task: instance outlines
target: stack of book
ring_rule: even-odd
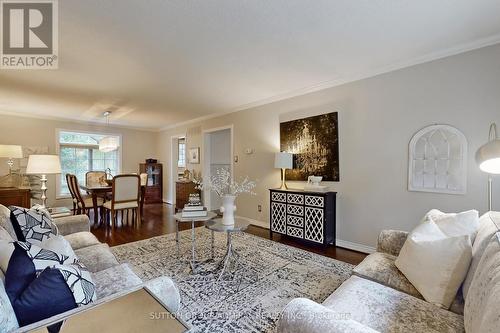
[[[181,216],[186,218],[193,217],[202,217],[207,216],[207,209],[202,205],[200,197],[201,196],[197,193],[194,193],[189,195],[188,205],[187,203],[182,211]]]
[[[200,205],[201,206],[193,206],[185,205],[184,209],[182,211],[181,216],[186,218],[191,217],[203,217],[207,216],[207,212],[208,213],[206,208]]]

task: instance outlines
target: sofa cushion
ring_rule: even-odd
[[[0,204],[0,227],[2,227],[7,232],[8,232],[12,239],[17,240],[17,237],[14,229],[10,219],[10,210],[6,207]]]
[[[90,232],[82,231],[84,232],[79,232],[71,234],[64,236],[64,237],[75,251],[82,248],[95,245],[100,244],[100,243],[96,237]]]
[[[419,298],[424,299],[418,291],[397,267],[394,263],[397,257],[386,253],[376,252],[369,255],[358,265],[354,268],[353,273],[358,276],[364,278],[380,283],[384,285],[406,293]]]
[[[75,251],[75,253],[81,262],[93,273],[101,271],[119,264],[115,257],[110,250],[109,245],[101,243],[99,244],[79,249]]]
[[[19,328],[18,322],[8,296],[5,289],[3,278],[0,278],[0,333],[9,332]]]
[[[498,332],[500,316],[499,314],[500,304],[500,231],[491,237],[478,265],[470,286],[467,297],[465,301],[464,316],[465,327],[468,333],[483,332]]]
[[[121,264],[97,272],[92,274],[93,279],[96,285],[96,291],[99,299],[125,290],[138,285],[142,284],[142,280],[132,271],[128,264]]]
[[[0,240],[14,241],[14,240],[10,234],[2,227],[0,225]]]
[[[382,285],[353,275],[347,280],[331,295],[323,302],[324,306],[338,313],[350,314],[350,318],[380,332],[464,332],[463,317],[449,311],[442,309],[427,302],[391,288]]]
[[[479,227],[472,249],[472,259],[469,270],[463,284],[463,293],[465,300],[467,297],[470,286],[478,265],[485,250],[488,245],[491,238],[496,232],[500,230],[500,212],[492,212],[485,213],[485,214],[481,216],[479,223]]]

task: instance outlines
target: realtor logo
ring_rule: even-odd
[[[58,61],[57,0],[40,0],[36,1],[20,0],[0,0],[1,14],[1,57],[0,68],[5,69],[57,69],[58,65]]]

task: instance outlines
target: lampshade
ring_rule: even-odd
[[[61,169],[60,160],[58,155],[30,155],[28,161],[26,172],[26,174],[38,174],[42,175],[53,174],[61,174]]]
[[[484,172],[494,174],[500,174],[500,139],[496,139],[491,141],[480,147],[476,153],[476,161],[478,164],[480,169]]]
[[[23,156],[22,151],[22,147],[18,145],[0,145],[0,157],[9,158],[22,158]]]
[[[479,148],[475,155],[476,161],[482,171],[487,173],[494,174],[500,174],[500,140],[497,135],[496,125],[493,123],[490,127],[490,141],[485,144]]]
[[[102,138],[99,142],[99,150],[103,152],[110,152],[118,149],[119,146],[118,137],[114,136],[109,136]]]
[[[292,169],[293,167],[293,154],[284,152],[280,152],[275,154],[275,168],[288,169]]]

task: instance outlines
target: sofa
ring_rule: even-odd
[[[294,299],[285,307],[279,319],[277,331],[281,333],[370,332],[500,332],[500,212],[488,212],[481,217],[479,228],[472,247],[472,260],[466,277],[450,309],[444,309],[425,301],[418,291],[395,266],[395,261],[408,235],[407,231],[383,230],[378,238],[377,251],[366,257],[363,262],[354,268],[352,275],[321,304],[305,298]]]
[[[160,277],[156,279],[144,282],[134,273],[128,264],[120,264],[114,256],[107,244],[99,242],[97,238],[90,232],[90,221],[86,215],[75,215],[66,217],[54,219],[59,233],[68,241],[78,258],[88,269],[92,274],[92,279],[96,286],[97,302],[88,306],[94,306],[141,287],[145,286],[172,311],[177,311],[180,305],[180,294],[172,280],[167,277]],[[85,306],[77,308],[68,312],[31,325],[19,328],[4,287],[4,276],[0,269],[0,311],[4,313],[0,314],[0,333],[16,330],[23,332],[58,319],[62,319],[66,316],[84,310]],[[18,239],[10,222],[10,210],[4,206],[0,205],[0,238],[11,237],[13,241]],[[12,311],[10,317],[7,311]]]

